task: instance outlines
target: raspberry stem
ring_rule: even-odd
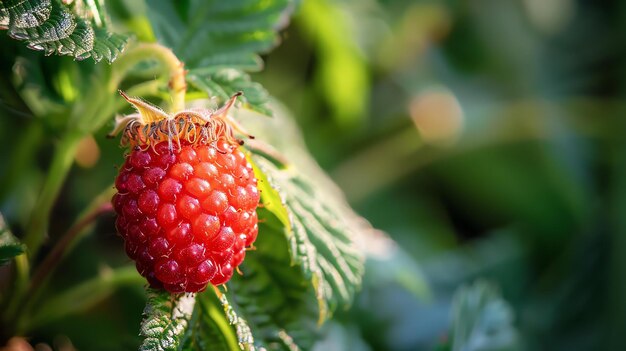
[[[169,79],[168,84],[171,94],[171,111],[176,112],[184,109],[186,88],[185,72],[183,64],[170,49],[155,43],[141,43],[126,51],[126,53],[118,59],[112,67],[112,76],[109,85],[109,91],[115,92],[124,78],[133,67],[140,62],[148,60],[156,60],[165,71],[162,73],[169,73]]]

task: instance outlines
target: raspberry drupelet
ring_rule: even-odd
[[[196,110],[179,112],[172,117],[140,100],[130,98],[122,94],[140,113],[119,119],[117,130],[123,130],[122,143],[131,149],[115,181],[117,191],[112,200],[117,215],[116,226],[119,233],[124,239],[126,254],[136,262],[137,271],[147,279],[152,287],[165,289],[173,293],[203,291],[209,283],[217,286],[229,281],[234,271],[244,260],[246,251],[255,241],[258,231],[256,210],[260,196],[252,167],[239,147],[240,143],[234,136],[234,130],[244,132],[227,114],[237,95],[233,96],[227,105],[217,111]]]

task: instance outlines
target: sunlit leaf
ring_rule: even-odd
[[[148,13],[156,36],[161,43],[173,48],[175,53],[181,58],[189,70],[188,79],[193,87],[223,102],[235,92],[240,90],[245,92],[241,100],[250,108],[266,114],[270,112],[264,105],[267,100],[267,93],[259,84],[251,82],[247,72],[260,70],[263,64],[259,54],[267,52],[280,42],[277,31],[288,23],[288,16],[294,5],[290,0],[251,1],[247,0],[219,1],[162,1],[150,1]]]
[[[261,172],[266,173],[269,184],[280,193],[282,203],[289,215],[290,225],[285,228],[293,260],[299,264],[314,286],[320,309],[320,320],[325,320],[336,307],[349,304],[356,290],[360,285],[363,268],[362,256],[351,240],[356,236],[353,228],[339,215],[340,211],[330,206],[316,189],[314,183],[304,175],[291,169],[282,170],[262,157],[252,157]]]
[[[199,70],[191,70],[188,72],[187,79],[193,87],[208,94],[208,96],[215,97],[220,101],[225,101],[238,91],[245,93],[242,97],[248,107],[263,114],[270,115],[271,111],[265,106],[269,94],[259,83],[253,82],[248,74],[236,69],[224,69],[210,70],[205,71]]]
[[[70,6],[64,4],[59,0],[5,0],[0,3],[0,26],[7,28],[9,36],[18,40],[26,41],[28,47],[34,50],[42,51],[47,55],[67,55],[79,60],[91,57],[97,62],[105,58],[111,64],[124,49],[128,40],[126,36],[109,32],[106,28],[104,8],[91,1],[88,6],[81,1],[76,1]]]

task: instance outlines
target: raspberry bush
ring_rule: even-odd
[[[278,44],[278,34],[299,4],[284,0],[253,2],[153,1],[145,9],[117,1],[29,1],[0,1],[0,24],[14,58],[15,91],[36,116],[46,121],[46,132],[56,136],[49,168],[26,225],[16,238],[2,223],[0,262],[11,270],[11,289],[2,289],[2,341],[39,332],[113,295],[119,288],[144,286],[146,303],[139,332],[140,350],[220,350],[286,349],[311,349],[320,336],[318,327],[338,309],[348,307],[363,275],[363,249],[356,244],[372,229],[347,206],[338,191],[309,156],[289,115],[259,84],[252,81],[248,73],[262,68],[260,56]],[[62,236],[50,231],[64,225],[55,222],[54,204],[74,163],[88,162],[94,136],[109,132],[112,139],[100,147],[117,150],[109,165],[119,172],[104,189],[80,188],[93,199]],[[107,231],[120,234],[116,249],[128,257],[115,263],[88,251],[73,252],[76,244],[86,239],[95,220],[108,217],[115,212]],[[57,280],[67,254],[87,254],[102,267],[101,274]],[[63,285],[62,292],[49,296],[48,291],[55,285]],[[84,175],[85,184],[101,175],[94,172]],[[51,77],[51,82],[40,82],[41,77]]]

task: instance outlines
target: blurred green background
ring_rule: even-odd
[[[383,239],[367,243],[368,258],[365,282],[354,306],[323,327],[326,337],[317,350],[444,350],[451,331],[451,302],[456,289],[479,278],[494,282],[512,308],[517,335],[515,347],[527,350],[626,350],[626,102],[626,3],[622,1],[542,0],[403,1],[399,0],[305,0],[285,32],[280,46],[265,57],[265,70],[252,76],[288,108],[300,126],[311,152],[338,184],[355,210],[395,241]],[[14,91],[12,52],[17,50],[33,57],[42,56],[1,34],[0,43],[0,134],[0,210],[18,236],[23,232],[32,205],[50,160],[51,139],[45,136],[55,129],[54,120],[36,120]],[[130,279],[108,297],[70,315],[53,318],[33,340],[55,340],[58,349],[70,340],[80,349],[112,350],[136,347],[144,295],[141,283]],[[110,124],[87,141],[55,208],[50,233],[53,238],[70,226],[74,216],[113,179],[122,158],[117,142],[106,139]],[[114,235],[113,216],[107,216],[63,263],[49,288],[51,292],[127,263],[120,239]],[[105,335],[118,335],[86,348],[89,333],[96,330]],[[64,77],[44,78],[61,95]],[[72,61],[68,58],[48,57],[51,66]]]

